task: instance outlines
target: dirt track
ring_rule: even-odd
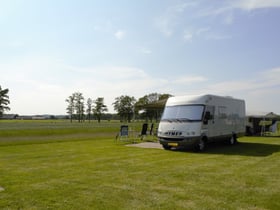
[[[137,147],[142,148],[152,148],[159,149],[163,149],[161,145],[159,143],[155,142],[141,142],[143,143],[130,144],[125,146]]]

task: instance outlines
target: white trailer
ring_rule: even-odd
[[[237,142],[237,138],[245,134],[245,100],[236,99],[231,97],[225,97],[207,94],[209,95],[181,96],[171,97],[167,100],[161,120],[159,124],[158,133],[159,140],[164,149],[170,149],[173,147],[193,147],[195,150],[200,151],[204,150],[207,143],[215,141],[226,140],[231,144],[235,144]]]

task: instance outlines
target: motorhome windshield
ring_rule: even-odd
[[[202,118],[204,107],[203,105],[179,105],[177,106],[166,106],[161,120],[164,121],[198,121],[202,120]]]

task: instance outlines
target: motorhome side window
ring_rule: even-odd
[[[223,106],[219,106],[218,109],[218,118],[221,119],[226,119],[227,117],[227,107]]]

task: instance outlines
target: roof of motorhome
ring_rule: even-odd
[[[237,99],[230,96],[221,96],[210,94],[206,94],[204,95],[192,95],[178,96],[170,97],[167,101],[166,105],[171,105],[169,106],[175,105],[192,104],[204,104],[208,102],[208,101],[214,99],[212,98],[229,99],[236,100],[240,100],[242,99]]]

